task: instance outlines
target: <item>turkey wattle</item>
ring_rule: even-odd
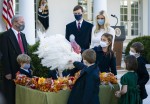
[[[64,36],[60,34],[55,34],[57,35],[53,35],[45,37],[42,35],[39,36],[40,40],[40,44],[38,48],[38,51],[34,52],[35,55],[36,53],[41,60],[41,63],[42,65],[47,67],[51,70],[58,68],[58,70],[62,70],[63,71],[65,69],[71,69],[73,68],[73,64],[69,63],[70,60],[75,61],[81,61],[81,54],[79,53],[74,52],[70,43],[68,40],[66,40]]]

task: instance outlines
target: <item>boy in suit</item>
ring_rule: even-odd
[[[78,5],[74,7],[73,12],[74,16],[76,20],[66,25],[66,39],[70,41],[69,39],[71,34],[73,34],[75,36],[75,40],[79,45],[81,48],[82,49],[88,49],[90,45],[91,41],[91,36],[93,24],[92,24],[88,22],[83,19],[83,8],[79,5]]]
[[[129,51],[130,55],[131,55],[135,56],[137,59],[138,65],[138,69],[136,70],[138,77],[138,84],[140,87],[141,94],[140,92],[141,98],[142,100],[146,98],[147,98],[148,95],[146,90],[145,87],[145,86],[149,79],[149,75],[147,70],[145,66],[146,62],[146,61],[142,55],[141,54],[144,49],[144,45],[140,42],[135,42],[131,45],[130,49],[130,53]]]
[[[21,74],[27,75],[26,76],[31,78],[32,76],[32,72],[30,68],[30,64],[31,58],[26,54],[20,54],[19,56],[18,54],[17,61],[20,65],[21,66],[19,71],[20,73]]]
[[[67,104],[99,104],[99,88],[100,82],[99,73],[99,69],[97,65],[95,63],[96,59],[96,55],[95,51],[91,49],[86,49],[88,50],[85,50],[82,54],[84,64],[80,62],[75,62],[73,63],[76,68],[81,69],[82,69],[79,77],[76,81],[73,87],[69,97],[68,102]]]

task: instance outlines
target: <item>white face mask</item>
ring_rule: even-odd
[[[100,41],[100,46],[103,47],[107,47],[108,45],[108,43],[103,41]]]
[[[136,53],[133,52],[131,51],[130,50],[129,54],[135,56]]]
[[[137,59],[140,55],[140,54],[130,51],[129,54],[135,56]]]

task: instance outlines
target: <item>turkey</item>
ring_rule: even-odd
[[[79,47],[77,44],[73,44],[78,46],[76,46],[78,51],[76,53],[74,50],[71,45],[71,43],[67,40],[66,39],[63,35],[59,34],[48,36],[45,37],[44,34],[39,35],[40,43],[38,49],[34,54],[37,54],[40,59],[41,59],[41,63],[42,65],[47,67],[51,69],[49,70],[53,70],[57,68],[59,71],[63,71],[65,69],[71,69],[73,68],[73,64],[68,62],[71,60],[74,61],[81,61],[81,53],[79,53],[80,48]]]

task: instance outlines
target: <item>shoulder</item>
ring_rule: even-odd
[[[66,27],[73,26],[71,25],[75,24],[75,21],[72,22],[67,24]]]
[[[146,64],[147,62],[145,58],[141,56],[137,58],[138,63],[141,63]]]
[[[113,35],[115,35],[115,31],[114,28],[113,28],[109,26],[108,29],[109,33]]]
[[[93,27],[93,24],[90,23],[84,20],[82,21],[87,25],[91,27]]]
[[[93,48],[92,49],[97,52],[99,51],[102,51],[102,47],[100,46],[96,46]]]
[[[108,28],[108,29],[114,31],[114,27],[113,29],[110,25]]]
[[[95,63],[94,68],[93,66],[91,70],[93,71],[88,72],[87,77],[90,77],[95,79],[99,78],[99,68]]]

